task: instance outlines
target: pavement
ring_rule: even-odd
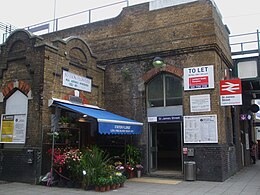
[[[145,177],[130,179],[127,180],[124,186],[116,190],[105,191],[105,195],[115,195],[119,194],[128,195],[151,195],[149,194],[158,195],[260,195],[260,161],[257,161],[256,164],[253,164],[244,168],[233,176],[223,182],[194,181],[187,181],[172,179],[165,179]],[[48,187],[47,186],[30,184],[13,182],[6,182],[2,181],[0,184],[0,195],[62,195],[82,195],[86,195],[99,194],[103,192],[96,192],[93,190],[89,190],[87,191],[82,189],[70,188]]]

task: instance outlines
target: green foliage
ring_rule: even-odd
[[[127,178],[126,177],[125,175],[118,176],[119,178],[118,179],[120,184],[125,182]]]
[[[96,180],[102,177],[106,177],[109,173],[108,174],[109,170],[107,165],[110,163],[110,159],[107,153],[106,153],[102,150],[96,146],[92,146],[94,147],[90,149],[87,149],[84,153],[83,151],[83,155],[81,159],[81,169],[86,171],[86,175],[84,175],[83,179],[83,183],[87,184],[85,185],[91,185],[98,181]]]
[[[109,179],[104,177],[98,177],[100,178],[96,178],[94,181],[94,183],[95,185],[100,187],[103,186],[109,185]]]
[[[71,121],[68,117],[62,116],[59,118],[59,123],[64,124],[72,122]]]
[[[125,155],[127,159],[128,164],[133,167],[135,167],[136,164],[140,164],[141,160],[141,154],[140,150],[136,147],[132,145],[127,145],[126,147],[126,151]]]
[[[130,68],[126,68],[121,70],[122,75],[125,80],[128,79],[130,79],[131,75],[129,69]]]

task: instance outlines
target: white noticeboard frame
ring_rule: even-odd
[[[196,115],[194,116],[184,116],[184,143],[218,143],[218,139],[217,120],[217,115]]]

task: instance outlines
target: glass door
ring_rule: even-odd
[[[150,171],[156,171],[157,169],[157,154],[158,150],[157,145],[157,124],[150,124],[149,133],[149,165]]]

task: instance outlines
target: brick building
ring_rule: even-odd
[[[45,154],[48,147],[48,134],[57,122],[57,116],[68,115],[67,111],[74,110],[69,115],[75,119],[81,116],[78,111],[69,106],[62,107],[63,103],[77,106],[80,102],[104,108],[111,112],[143,123],[141,135],[128,135],[126,140],[139,146],[142,150],[145,173],[153,175],[157,170],[178,171],[183,173],[185,161],[196,161],[196,171],[197,179],[202,180],[222,181],[228,178],[242,167],[238,113],[237,107],[225,106],[220,106],[219,81],[230,78],[229,70],[233,68],[228,39],[229,31],[222,22],[220,14],[212,1],[208,0],[199,0],[182,4],[146,3],[124,8],[120,15],[115,18],[71,28],[39,36],[35,36],[24,30],[18,30],[11,34],[1,48],[0,56],[2,101],[0,105],[2,114],[26,114],[27,121],[25,142],[20,144],[2,143],[0,179],[14,180],[18,173],[22,174],[21,181],[32,181],[48,170],[49,160]],[[80,131],[85,139],[81,141],[82,146],[94,143],[102,143],[101,135],[91,136],[97,133],[98,122],[86,121],[85,126],[79,125]],[[91,91],[82,90],[64,85],[64,73],[86,78],[91,82]],[[201,79],[197,85],[185,87],[185,72],[190,69],[200,70],[200,77],[205,70],[207,79],[206,85]],[[20,109],[14,109],[18,104],[15,100],[16,95],[23,98],[27,106]],[[198,121],[211,121],[200,128],[188,127],[193,124],[198,125]],[[157,56],[164,60],[163,65],[153,65],[153,60]],[[110,139],[121,140],[123,135],[107,135]],[[84,135],[83,128],[91,130]],[[196,104],[195,111],[190,108]],[[16,158],[22,159],[18,164]],[[197,103],[202,98],[203,102]],[[57,104],[60,109],[55,109]],[[207,109],[199,104],[205,105]]]

